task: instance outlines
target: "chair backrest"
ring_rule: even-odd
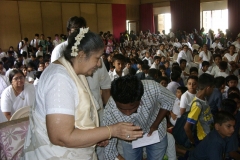
[[[193,51],[194,49],[197,50],[198,50],[200,46],[197,44],[193,44],[192,47]]]
[[[24,118],[23,118],[6,122],[2,123],[0,123],[0,159],[6,159],[6,160],[10,159],[15,160],[20,159],[24,145],[26,135],[28,130],[29,123],[29,119],[30,118],[26,117]]]
[[[178,57],[178,53],[174,53],[173,58],[173,62],[176,62]]]
[[[199,63],[199,55],[197,53],[194,57],[194,61],[195,63]]]
[[[29,106],[25,106],[27,107],[23,107],[19,109],[11,116],[10,121],[13,120],[21,118],[28,117],[29,116],[30,108]]]

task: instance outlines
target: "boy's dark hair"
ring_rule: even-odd
[[[238,88],[236,87],[229,87],[228,91],[227,92],[228,95],[232,93],[230,92],[237,92],[239,95],[240,92]]]
[[[125,64],[130,63],[131,64],[130,58],[126,57],[125,60]]]
[[[159,77],[159,82],[164,81],[166,81],[168,84],[168,78],[163,76]]]
[[[137,64],[138,64],[142,66],[144,63],[143,61],[139,60],[138,59]]]
[[[223,85],[225,84],[225,78],[221,76],[214,78],[214,80],[215,88],[219,88]]]
[[[35,37],[39,37],[39,33],[38,35],[36,32]]]
[[[136,74],[136,70],[134,68],[130,67],[129,70],[129,75],[134,76]]]
[[[23,57],[23,55],[21,54],[17,54],[17,58]]]
[[[165,71],[166,71],[166,67],[164,65],[160,65],[159,68],[160,71],[161,69]]]
[[[140,101],[142,96],[144,92],[143,85],[141,81],[135,76],[125,75],[127,76],[120,77],[114,80],[111,84],[111,95],[113,98],[115,102],[117,102],[125,104],[132,103],[136,101]]]
[[[154,61],[158,59],[160,60],[162,58],[159,56],[155,56],[154,59]]]
[[[121,54],[115,54],[112,58],[112,62],[113,62],[117,60],[124,62],[125,62],[126,59],[125,56],[124,56]]]
[[[20,69],[22,65],[22,63],[20,62],[18,62],[14,64],[13,68]]]
[[[232,99],[226,98],[228,99],[223,99],[221,103],[221,111],[226,111],[232,114],[234,114],[237,108],[237,103]]]
[[[69,32],[72,28],[76,29],[80,28],[85,27],[87,26],[86,21],[83,17],[79,17],[76,16],[72,17],[68,20],[67,25],[67,31]]]
[[[26,37],[25,36],[24,41],[28,42],[28,38]]]
[[[172,68],[172,72],[177,71],[181,74],[182,72],[182,68],[181,70],[180,66],[175,66],[173,67]]]
[[[145,59],[144,61],[143,59],[143,63],[148,65],[148,60]]]
[[[198,86],[199,90],[202,90],[209,86],[213,86],[214,84],[214,77],[212,75],[205,73],[204,73],[199,77],[198,82]]]
[[[173,71],[172,72],[170,76],[171,80],[177,82],[179,79],[181,75],[181,73],[175,70]]]
[[[222,60],[219,64],[219,69],[222,70],[226,70],[228,66],[227,62],[223,61]]]
[[[192,72],[197,72],[198,74],[198,68],[196,67],[191,67],[189,71],[190,75]]]
[[[234,80],[238,82],[238,77],[235,75],[230,75],[226,77],[226,83],[227,83],[232,80]]]
[[[198,77],[193,75],[190,75],[187,79],[187,83],[189,79],[193,79],[198,82]]]
[[[110,69],[113,68],[115,68],[115,66],[113,66],[113,63],[110,63]]]
[[[142,66],[142,70],[149,70],[149,68],[150,68],[148,64],[143,64]]]
[[[42,73],[42,71],[38,71],[35,73],[35,77],[39,79]]]
[[[24,58],[27,58],[27,52],[25,51],[23,51],[22,54]]]
[[[207,61],[203,61],[202,63],[202,67],[207,66],[209,66],[211,64]]]
[[[176,62],[175,62],[172,64],[172,68],[176,66],[178,66],[180,65]]]
[[[236,99],[240,100],[240,98],[239,94],[235,93],[230,93],[228,96],[229,99],[234,99],[232,100]]]
[[[150,70],[149,68],[148,75],[149,76],[153,78],[155,78],[157,74],[157,69],[153,68],[151,68]]]
[[[188,62],[184,59],[181,59],[180,62],[180,64],[184,62],[186,63]]]
[[[179,90],[180,90],[182,94],[186,92],[188,89],[189,88],[181,86],[176,89]]]
[[[214,54],[213,57],[215,61],[215,58],[219,57],[221,60],[222,58],[220,54]]]
[[[219,111],[214,117],[214,124],[218,124],[222,125],[222,124],[227,122],[230,121],[236,121],[234,116],[232,116],[234,115],[226,111]]]

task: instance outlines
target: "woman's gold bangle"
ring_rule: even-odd
[[[110,127],[109,126],[105,126],[108,128],[109,132],[109,138],[107,139],[111,139],[112,134],[111,131]]]

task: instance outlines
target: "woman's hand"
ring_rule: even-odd
[[[112,133],[112,137],[116,137],[124,140],[131,141],[136,139],[140,137],[142,137],[143,133],[142,129],[138,126],[134,126],[132,123],[120,122],[122,123],[118,123],[110,126],[108,127],[111,127]]]

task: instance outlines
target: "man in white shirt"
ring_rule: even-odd
[[[53,40],[53,46],[54,48],[58,45],[62,43],[61,39],[60,39],[58,34],[55,34],[55,40]]]
[[[188,51],[188,46],[186,45],[184,45],[183,48],[182,52],[181,50],[180,53],[178,55],[177,61],[180,65],[180,60],[183,59],[185,59],[187,62],[187,66],[191,67],[192,66],[191,63],[193,61],[191,53],[188,53],[191,51]]]
[[[28,38],[24,38],[20,43],[19,41],[19,45],[18,45],[20,53],[22,54],[24,51],[28,53],[28,47],[27,49],[28,45]]]
[[[174,38],[175,36],[175,35],[172,30],[173,29],[170,29],[170,33],[169,34],[170,38]]]
[[[215,39],[215,41],[211,46],[211,48],[215,49],[214,50],[218,48],[218,49],[222,50],[223,49],[222,44],[221,44],[219,39]]]
[[[240,50],[240,36],[239,38],[238,36],[236,41],[231,44],[234,45],[236,49],[236,52],[239,52]]]
[[[30,44],[32,47],[32,52],[35,53],[37,52],[38,48],[39,44],[40,46],[39,34],[35,34],[35,38],[32,40],[31,40]]]

